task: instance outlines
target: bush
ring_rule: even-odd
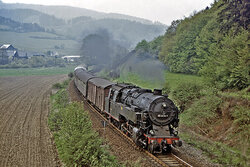
[[[63,88],[62,85],[63,84],[57,83],[53,85],[52,88],[57,89],[62,89]]]
[[[51,97],[52,105],[52,111],[50,112],[49,119],[48,123],[50,128],[53,133],[55,141],[59,154],[60,158],[66,166],[93,166],[97,167],[108,166],[120,166],[114,156],[110,155],[107,151],[107,146],[103,146],[103,142],[101,138],[99,138],[97,133],[92,129],[92,124],[88,115],[88,113],[83,111],[83,106],[79,103],[69,103],[67,93],[65,89],[60,89],[56,94]],[[66,80],[63,84],[67,84]]]
[[[163,94],[167,94],[167,95],[171,93],[171,89],[170,84],[166,82],[163,89],[162,88]]]
[[[68,75],[69,78],[73,78],[74,75],[73,72],[70,72]]]
[[[193,126],[198,125],[202,127],[204,127],[210,124],[211,124],[218,114],[217,111],[222,101],[221,98],[218,97],[214,95],[210,96],[205,96],[198,100],[193,103],[188,110],[187,110],[181,114],[181,120],[184,124]]]
[[[202,86],[198,84],[187,82],[189,83],[182,83],[180,84],[174,89],[172,94],[174,99],[177,103],[182,111],[184,111],[192,102],[193,101],[201,96],[201,94],[200,92],[202,88]]]
[[[236,128],[237,133],[240,135],[243,140],[240,140],[239,142],[244,145],[246,146],[246,153],[247,151],[249,156],[250,152],[249,146],[250,140],[250,116],[249,107],[243,106],[237,106],[233,112],[232,111],[232,116],[234,120],[233,123]]]
[[[77,103],[72,103],[61,109],[58,113],[51,115],[51,120],[55,121],[59,127],[55,128],[54,124],[50,122],[50,126],[52,130],[58,130],[55,133],[55,140],[58,150],[60,157],[67,166],[118,166],[118,163],[113,156],[109,155],[106,149],[108,148],[102,146],[103,143],[96,132],[92,130],[92,125],[89,117],[87,113],[83,111],[81,104]]]
[[[70,79],[63,81],[63,83],[57,83],[52,86],[52,88],[57,89],[62,89],[66,88],[70,81]]]
[[[213,162],[215,162],[223,164],[222,166],[228,166],[243,167],[247,167],[248,161],[247,157],[246,156],[242,156],[242,152],[235,149],[231,148],[224,144],[216,142],[212,140],[202,140],[195,135],[191,135],[187,133],[181,133],[181,138],[186,141],[185,142],[202,150],[203,152],[204,153],[210,157]]]

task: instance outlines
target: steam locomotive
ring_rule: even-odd
[[[77,88],[86,99],[91,103],[116,126],[133,139],[136,144],[152,153],[166,153],[171,151],[171,146],[181,146],[182,142],[179,140],[177,128],[179,120],[178,116],[179,112],[178,109],[170,99],[166,95],[162,95],[162,91],[156,89],[152,91],[148,89],[143,89],[134,85],[123,83],[114,83],[102,78],[94,76],[82,67],[77,67],[74,71],[75,76],[74,81]]]

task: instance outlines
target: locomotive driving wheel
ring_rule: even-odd
[[[166,154],[171,153],[172,149],[171,145],[167,144],[162,150],[162,154]]]
[[[148,151],[153,154],[154,152],[154,147],[152,143],[148,145]]]
[[[138,136],[135,141],[136,142],[136,146],[137,144],[138,146],[143,148],[146,149],[147,147],[147,141],[145,137],[143,136]]]

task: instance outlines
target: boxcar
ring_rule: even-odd
[[[88,90],[87,95],[88,93],[87,99],[94,104],[102,111],[106,110],[105,109],[105,97],[108,97],[110,87],[115,83],[109,81],[102,78],[90,78],[88,82]]]
[[[95,76],[87,72],[85,69],[81,68],[76,68],[75,71],[75,82],[76,86],[81,93],[87,98],[88,94],[86,93],[88,93],[87,89],[88,85],[87,83],[91,78],[95,78]]]

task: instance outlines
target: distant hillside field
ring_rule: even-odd
[[[95,34],[102,30],[107,31],[113,39],[117,41],[120,45],[127,48],[131,48],[135,46],[138,42],[144,39],[148,40],[152,40],[156,37],[165,33],[166,25],[158,23],[154,23],[148,20],[126,15],[111,13],[103,13],[85,9],[81,8],[70,7],[64,6],[46,6],[40,5],[18,4],[10,4],[2,3],[0,6],[0,16],[10,19],[17,22],[24,23],[38,24],[43,30],[43,31],[51,33],[58,34],[66,38],[81,41],[87,36],[91,34]],[[5,24],[0,24],[2,25],[2,29],[6,30]],[[19,31],[14,30],[15,33]]]
[[[31,9],[45,13],[51,15],[53,15],[59,18],[66,19],[70,19],[81,16],[85,16],[92,17],[96,19],[110,18],[117,19],[121,19],[133,21],[137,21],[142,23],[151,24],[152,24],[152,21],[145,19],[127,15],[114,13],[109,13],[99,12],[92,10],[81,8],[66,6],[47,6],[43,5],[23,4],[19,4],[21,3],[15,4],[8,4],[2,3],[4,4],[0,4],[0,8],[2,6],[3,8],[10,9]]]
[[[79,50],[78,42],[77,42],[73,40],[61,40],[63,39],[58,40],[59,36],[52,34],[43,32],[39,32],[19,33],[3,31],[0,31],[0,35],[1,39],[0,40],[0,44],[7,43],[11,43],[15,47],[19,49],[20,50],[26,50],[34,52],[45,52],[49,50],[54,50],[59,52],[62,54],[78,54],[77,50]],[[62,47],[64,48],[56,49],[55,50],[55,46]]]
[[[54,75],[67,74],[74,71],[75,66],[68,66],[66,67],[59,67],[41,68],[27,68],[9,69],[1,69],[0,72],[0,77],[9,76],[29,76],[34,75],[38,76],[45,75]]]

